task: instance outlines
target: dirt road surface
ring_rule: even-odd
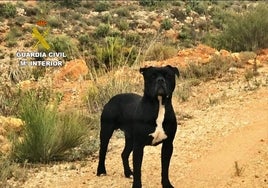
[[[179,128],[174,143],[174,151],[170,167],[170,179],[176,188],[244,187],[249,188],[253,187],[260,188],[268,187],[268,87],[262,87],[256,90],[248,91],[244,91],[237,85],[231,86],[227,84],[220,87],[219,91],[224,91],[224,95],[220,95],[216,92],[217,100],[212,100],[214,94],[209,97],[205,94],[209,90],[213,90],[213,83],[207,82],[200,86],[193,89],[193,93],[198,93],[188,101],[190,102],[180,103],[174,99],[174,106],[177,116],[178,114]],[[97,156],[89,158],[85,161],[72,163],[62,163],[33,169],[29,179],[20,186],[25,187],[61,187],[66,188],[70,187],[91,188],[122,188],[131,187],[132,179],[125,178],[123,174],[123,169],[120,155],[124,145],[124,138],[117,132],[112,138],[110,143],[106,162],[107,176],[96,177],[97,160]],[[161,188],[160,155],[161,146],[155,147],[146,147],[144,157],[142,169],[142,181],[145,188]]]

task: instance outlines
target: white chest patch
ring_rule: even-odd
[[[154,132],[150,134],[154,139],[152,141],[152,145],[153,145],[167,138],[167,136],[164,131],[162,125],[164,120],[165,112],[165,107],[162,103],[162,96],[158,96],[159,106],[158,116],[156,120],[157,127],[156,128]]]

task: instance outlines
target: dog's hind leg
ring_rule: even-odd
[[[133,173],[130,168],[129,163],[129,156],[131,152],[133,149],[133,139],[129,137],[128,138],[126,134],[125,136],[125,146],[123,151],[121,155],[123,163],[124,169],[124,171],[125,177],[129,178],[129,177],[134,174]]]
[[[114,131],[113,126],[107,124],[103,122],[102,122],[101,126],[100,137],[100,144],[99,157],[99,161],[97,171],[97,176],[100,176],[102,174],[106,174],[105,161],[105,159],[107,151],[109,141]]]

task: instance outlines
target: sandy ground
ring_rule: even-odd
[[[230,187],[261,188],[268,187],[268,87],[264,86],[250,91],[245,91],[246,84],[242,77],[231,82],[221,82],[213,80],[194,87],[192,91],[193,95],[188,102],[181,103],[175,97],[173,101],[179,124],[179,128],[174,141],[174,151],[170,167],[170,180],[176,188],[199,188]],[[122,188],[131,187],[132,179],[125,178],[123,174],[123,169],[120,155],[124,145],[124,140],[122,136],[113,136],[110,143],[106,162],[107,176],[96,177],[97,159],[97,152],[95,157],[91,157],[84,161],[69,163],[62,163],[40,167],[37,169],[30,169],[31,173],[29,179],[23,183],[15,183],[14,185],[18,187],[50,187],[65,188],[72,187],[91,188]],[[146,147],[142,169],[142,177],[143,187],[148,188],[156,188],[161,187],[160,156],[161,145],[156,147]],[[264,77],[263,83],[267,78],[267,68],[263,67],[263,73]]]

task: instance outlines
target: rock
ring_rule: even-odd
[[[260,61],[256,59],[249,59],[247,62],[248,64],[253,65],[256,63],[256,65],[260,65]]]
[[[20,132],[24,123],[23,122],[22,120],[18,118],[8,117],[0,116],[0,127],[4,128],[7,131],[11,131]]]
[[[85,61],[81,59],[75,59],[77,60],[72,60],[66,63],[65,66],[60,69],[58,73],[56,73],[55,77],[55,81],[63,80],[68,81],[76,81],[82,78],[88,74],[89,70],[87,66]]]
[[[9,117],[0,116],[0,153],[7,153],[10,151],[11,147],[11,145],[8,139],[7,140],[8,133],[12,132],[13,131],[17,133],[19,133],[22,129],[23,124],[24,124],[22,120],[17,118]]]

